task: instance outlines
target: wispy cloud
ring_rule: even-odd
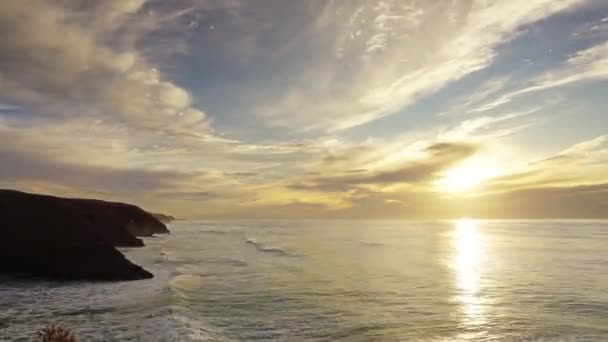
[[[440,116],[457,115],[470,113],[471,107],[475,107],[492,95],[493,95],[502,90],[510,80],[510,76],[502,76],[487,80],[481,85],[471,94],[463,98],[458,100],[458,102],[450,106],[449,110],[439,113]]]
[[[383,7],[370,3],[361,7],[330,5],[324,9],[335,16],[336,21],[350,18],[345,26],[323,25],[316,34],[329,31],[335,36],[348,38],[338,40],[329,47],[340,51],[338,60],[324,58],[320,61],[312,60],[314,64],[292,82],[287,91],[280,91],[280,96],[269,105],[261,107],[258,111],[272,124],[302,129],[340,130],[364,124],[397,112],[418,100],[432,94],[450,83],[490,65],[495,59],[497,46],[513,38],[521,27],[582,3],[576,0],[556,1],[514,1],[483,4],[466,1],[444,3],[433,5],[427,2],[412,2],[405,5],[401,2],[384,2]],[[316,52],[322,56],[328,56],[321,50]]]
[[[521,89],[503,95],[470,111],[472,113],[482,112],[497,108],[502,105],[509,103],[514,99],[525,95],[549,89],[571,85],[583,82],[588,82],[602,80],[608,78],[608,41],[578,52],[566,60],[566,61],[560,68],[546,72],[528,82],[528,85]]]
[[[342,175],[315,177],[291,184],[287,187],[297,190],[307,190],[326,191],[330,192],[337,191],[348,191],[362,186],[387,185],[393,186],[401,184],[427,182],[437,176],[438,173],[460,161],[469,157],[475,153],[477,149],[475,146],[459,143],[436,143],[429,146],[424,149],[425,157],[418,160],[411,160],[396,167],[378,170],[364,170],[352,172],[352,170],[344,170]]]
[[[578,143],[551,156],[531,163],[518,170],[514,170],[508,175],[493,180],[486,188],[490,191],[511,191],[519,189],[555,186],[560,187],[576,186],[608,182],[608,174],[605,167],[608,163],[608,136],[604,135]]]
[[[58,186],[75,189],[82,193],[89,191],[115,193],[145,193],[178,187],[180,182],[184,180],[185,175],[175,171],[158,171],[119,169],[100,166],[90,166],[75,164],[62,163],[46,159],[40,155],[31,155],[10,150],[4,147],[0,149],[0,157],[3,161],[3,166],[0,171],[0,182],[5,183],[18,183],[33,186],[47,186],[54,187]]]
[[[474,136],[477,139],[491,139],[509,135],[514,133],[529,125],[529,122],[521,122],[517,125],[512,122],[527,117],[542,110],[543,106],[538,106],[524,111],[514,112],[492,116],[480,116],[465,120],[456,126],[440,133],[440,139],[456,140],[469,139]],[[502,127],[497,125],[508,123]]]

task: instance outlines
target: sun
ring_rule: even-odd
[[[470,162],[455,166],[442,174],[441,178],[436,181],[436,185],[440,191],[451,193],[467,193],[479,188],[486,181],[496,175],[495,168],[489,166],[478,162]]]

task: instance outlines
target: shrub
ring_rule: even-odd
[[[54,324],[43,328],[38,331],[37,334],[39,342],[76,342],[76,339],[74,335],[70,330],[59,325]]]

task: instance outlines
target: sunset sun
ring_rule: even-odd
[[[450,193],[466,193],[477,189],[496,174],[495,169],[489,166],[478,163],[465,163],[450,169],[443,173],[441,177],[436,181],[436,185],[440,191]]]

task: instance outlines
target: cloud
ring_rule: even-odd
[[[289,185],[288,188],[295,190],[311,190],[327,192],[342,191],[346,191],[354,189],[367,185],[393,185],[407,183],[416,183],[425,182],[433,179],[440,172],[454,164],[473,155],[479,149],[475,146],[462,143],[435,143],[425,148],[425,158],[421,160],[408,161],[397,167],[385,169],[369,171],[363,170],[359,172],[348,172],[351,170],[345,170],[346,174],[335,176],[328,176],[316,177]]]
[[[608,42],[603,43],[578,52],[567,60],[564,69],[547,73],[539,77],[534,81],[535,85],[529,88],[522,90],[522,92],[529,92],[561,86],[582,81],[603,79],[608,77]]]
[[[164,129],[176,131],[201,132],[207,130],[204,112],[194,107],[187,91],[165,78],[159,70],[148,62],[139,45],[147,35],[159,29],[159,24],[169,25],[152,10],[144,0],[112,0],[95,3],[76,0],[59,2],[6,0],[0,8],[0,88],[3,98],[21,106],[32,114],[41,115],[58,120],[88,116],[110,121],[122,122],[132,127],[157,130]]]
[[[512,112],[504,114],[492,116],[481,116],[465,120],[458,125],[440,133],[439,139],[454,140],[470,139],[473,137],[478,140],[484,140],[494,139],[510,135],[526,127],[529,123],[525,122],[515,126],[512,121],[520,120],[525,118],[542,110],[543,106],[539,106],[528,109],[524,111]]]
[[[595,21],[585,23],[571,35],[577,39],[582,37],[587,38],[591,37],[594,38],[602,38],[608,36],[608,16],[603,18]]]
[[[2,163],[0,170],[0,185],[7,187],[16,187],[33,190],[68,192],[73,196],[92,194],[105,197],[114,196],[132,198],[146,196],[158,196],[165,192],[202,192],[221,188],[234,182],[234,178],[203,169],[199,164],[176,168],[170,164],[171,159],[167,154],[154,164],[149,164],[148,157],[165,153],[161,147],[154,147],[141,151],[136,148],[137,143],[145,143],[150,137],[146,135],[133,137],[129,140],[122,140],[123,131],[106,131],[106,127],[96,128],[94,124],[88,126],[88,130],[83,130],[80,122],[74,127],[68,125],[19,129],[15,127],[6,127],[0,119],[0,159]],[[81,130],[80,134],[75,134],[72,129]],[[177,151],[169,150],[172,154]]]
[[[61,163],[46,159],[39,155],[30,155],[9,150],[2,146],[0,150],[0,159],[4,162],[0,172],[0,182],[7,184],[28,184],[34,186],[61,187],[75,189],[82,193],[89,191],[113,193],[141,193],[151,193],[164,189],[178,188],[186,175],[177,172],[167,171],[159,171],[119,169],[99,166],[88,166],[75,164]]]
[[[469,204],[469,212],[478,217],[499,218],[608,218],[608,183],[569,186],[533,187],[483,197],[473,204]]]
[[[313,46],[308,53],[313,55],[308,61],[311,65],[300,74],[290,76],[284,89],[272,89],[273,93],[263,94],[273,98],[270,103],[258,107],[257,111],[270,125],[309,130],[336,131],[358,126],[398,112],[419,100],[436,92],[448,84],[487,67],[494,61],[497,47],[513,38],[522,27],[584,2],[577,0],[555,1],[542,0],[475,3],[471,1],[458,1],[433,4],[426,1],[414,1],[406,3],[399,1],[367,2],[329,2],[323,9],[325,17],[334,19],[335,25],[325,21],[310,30],[318,36],[337,38],[329,43],[323,38],[321,46]]]
[[[606,136],[587,141],[488,181],[487,186],[467,197],[438,193],[434,181],[457,164],[487,159],[490,168],[505,163],[520,165],[526,157],[509,158],[500,147],[536,148],[515,134],[542,115],[542,106],[479,116],[470,115],[500,106],[524,94],[606,77],[607,45],[598,45],[571,56],[561,67],[542,74],[512,93],[503,94],[519,82],[513,77],[487,76],[496,70],[473,74],[499,61],[497,54],[515,37],[535,23],[580,5],[584,0],[444,1],[301,1],[187,0],[175,2],[156,0],[111,0],[96,2],[84,0],[6,0],[0,7],[0,185],[10,187],[126,200],[167,208],[183,216],[232,217],[444,217],[458,214],[463,200],[471,211],[488,214],[505,213],[481,201],[493,199],[526,203],[525,190],[532,198],[593,196],[600,200],[606,178]],[[441,118],[428,114],[424,98],[470,75],[458,93],[472,94],[449,102],[453,88],[446,89],[434,104],[455,103]],[[404,115],[356,130],[348,130],[397,113]],[[405,111],[412,104],[420,104],[420,113]],[[480,84],[476,92],[466,88],[471,80]],[[513,204],[514,212],[523,212],[523,204]],[[546,200],[562,210],[564,205]]]
[[[562,186],[547,186],[539,185],[535,187],[485,195],[464,197],[439,197],[432,193],[423,191],[387,194],[379,194],[369,193],[353,201],[351,206],[333,214],[342,217],[375,218],[454,219],[465,217],[508,219],[525,218],[529,219],[564,218],[608,218],[608,183],[596,183],[598,184]],[[388,203],[385,198],[393,198],[396,200]]]
[[[549,71],[542,74],[529,81],[527,86],[523,88],[503,95],[470,111],[470,113],[476,113],[491,110],[508,103],[519,97],[533,93],[559,87],[570,86],[582,82],[589,82],[603,80],[608,78],[608,42],[604,42],[589,48],[578,52],[567,59],[561,68]]]
[[[478,105],[492,95],[493,95],[502,90],[509,83],[511,76],[503,76],[501,77],[496,77],[485,81],[471,94],[461,99],[459,99],[457,103],[450,106],[449,110],[446,111],[439,114],[441,116],[465,114],[468,114],[471,107]]]
[[[261,218],[274,217],[286,219],[430,219],[454,219],[465,217],[500,219],[595,218],[608,218],[608,182],[599,184],[570,186],[541,186],[504,192],[465,197],[442,197],[433,192],[425,191],[410,191],[402,189],[391,193],[360,189],[345,195],[345,204],[337,207],[322,203],[295,200],[280,204],[239,205],[208,213],[208,217],[229,218]]]
[[[54,193],[58,195],[94,197],[112,200],[131,201],[138,203],[149,204],[153,208],[163,209],[164,205],[177,205],[172,210],[177,213],[191,215],[202,201],[225,201],[223,205],[236,205],[241,201],[250,201],[256,197],[255,190],[251,185],[242,182],[243,174],[225,174],[212,170],[202,170],[198,164],[195,170],[171,168],[160,169],[147,167],[138,167],[109,163],[87,163],[87,159],[80,162],[61,160],[48,151],[40,151],[32,150],[26,139],[16,135],[8,136],[0,134],[0,159],[2,163],[0,170],[0,187],[13,188],[36,192]],[[13,141],[12,145],[6,142]]]
[[[118,198],[133,198],[138,201],[148,201],[152,197],[166,201],[187,201],[181,210],[189,212],[196,203],[196,198],[207,201],[252,199],[256,197],[256,187],[303,172],[307,160],[316,158],[318,151],[304,143],[262,144],[243,144],[180,138],[175,145],[174,137],[153,134],[152,132],[109,126],[87,118],[61,123],[31,126],[0,119],[0,158],[4,162],[0,175],[0,185],[8,187],[19,187],[25,190],[59,191],[74,196],[90,194],[105,197],[113,193]]]
[[[160,192],[156,194],[159,197],[163,198],[167,200],[178,200],[189,201],[202,202],[211,200],[216,199],[218,195],[207,192],[194,192],[185,190],[183,191],[174,191]]]
[[[551,156],[528,164],[522,168],[514,170],[507,175],[494,179],[484,187],[486,192],[506,192],[530,188],[547,187],[573,187],[608,182],[608,175],[605,171],[608,163],[608,136],[604,135],[578,143]]]
[[[571,165],[591,166],[601,161],[608,161],[608,135],[602,135],[589,140],[578,143],[550,157],[533,164],[537,166],[547,166],[547,164],[567,163]]]

